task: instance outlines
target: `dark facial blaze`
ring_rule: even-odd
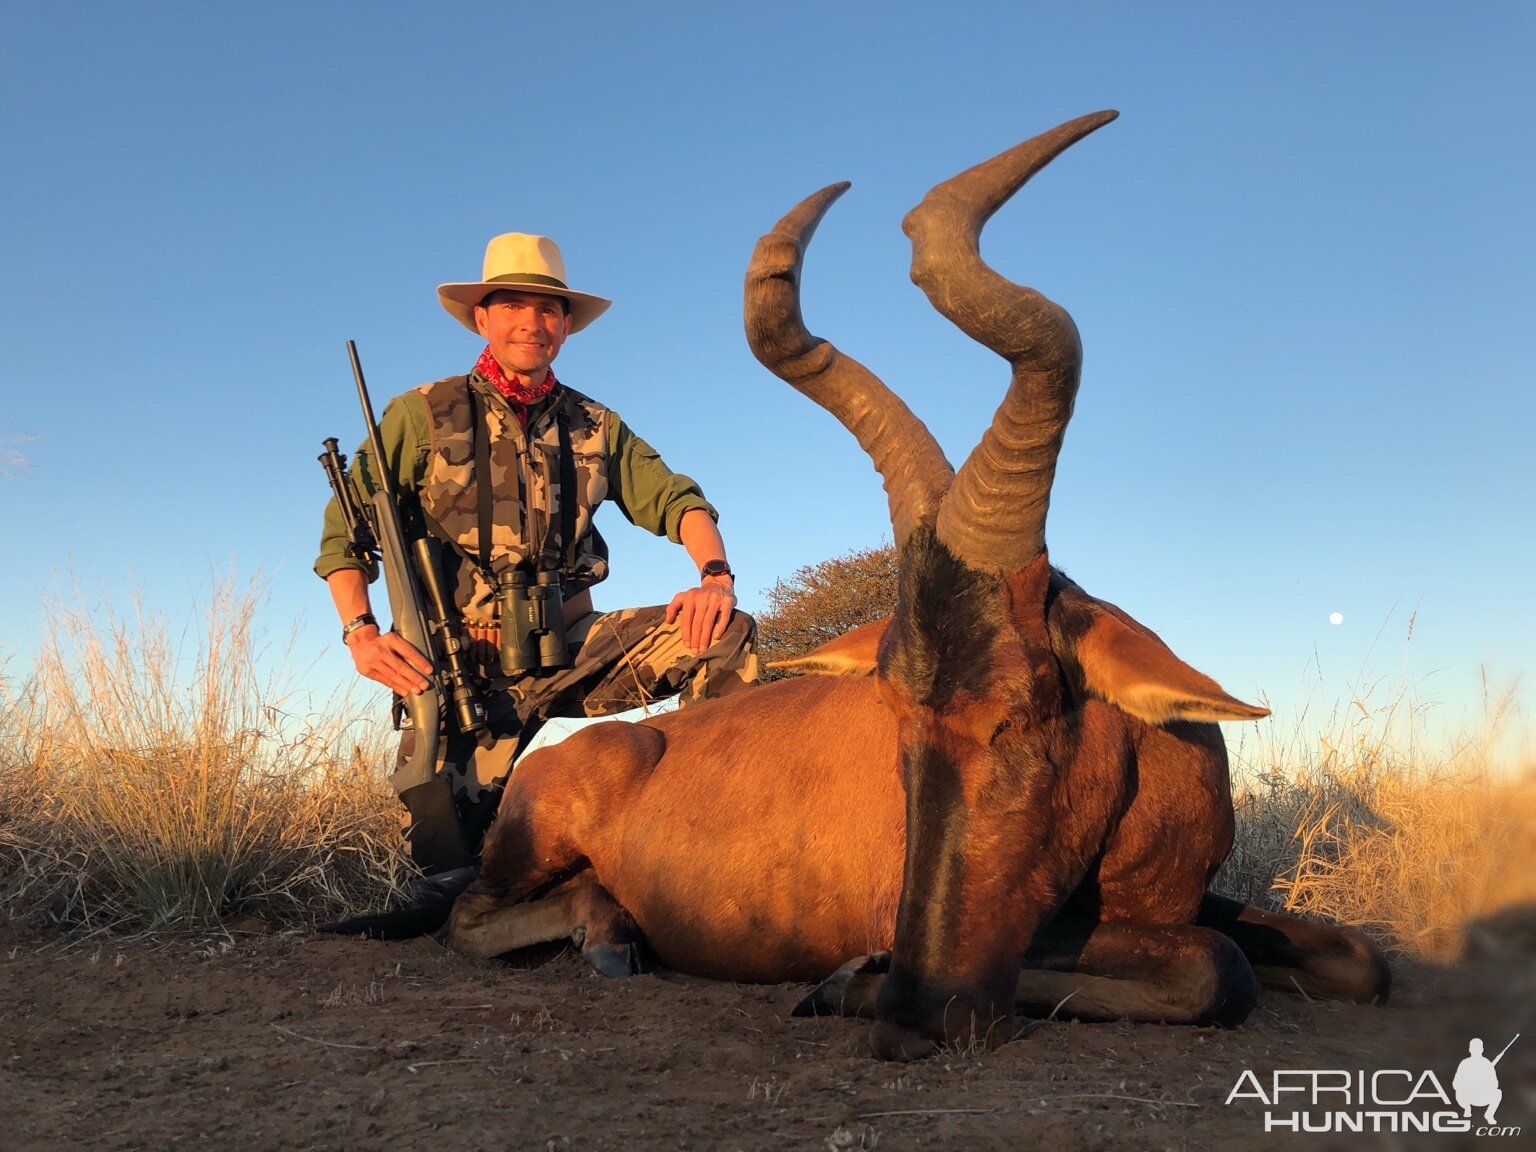
[[[1018,964],[1035,926],[1025,911],[1049,895],[1030,891],[1029,866],[1048,828],[1054,762],[1063,734],[1060,675],[1045,630],[1045,598],[1051,571],[1046,558],[1007,578],[973,569],[956,559],[927,528],[920,528],[904,548],[897,610],[881,650],[881,693],[896,717],[908,811],[907,853],[891,974],[881,993],[876,1045],[897,1058],[923,1054],[925,1038],[954,1041],[1006,1039]]]
[[[936,538],[930,526],[915,531],[900,559],[897,609],[882,652],[880,672],[882,679],[916,706],[942,712],[961,691],[971,691],[990,680],[1001,598],[1001,581],[993,575],[974,570],[953,556]]]

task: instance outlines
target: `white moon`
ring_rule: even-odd
[[[1328,619],[1331,624],[1336,626],[1342,624],[1344,618],[1342,613],[1335,611],[1329,615]]]

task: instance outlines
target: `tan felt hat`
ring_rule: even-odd
[[[561,296],[568,300],[572,333],[581,330],[609,308],[610,300],[567,288],[564,262],[558,245],[548,237],[517,233],[506,233],[492,238],[486,247],[482,280],[478,282],[441,284],[437,289],[438,298],[448,313],[473,332],[478,332],[472,311],[487,295],[499,289],[525,290]]]

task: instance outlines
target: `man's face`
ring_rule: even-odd
[[[505,371],[524,377],[537,376],[552,364],[570,331],[570,321],[563,298],[542,293],[505,290],[495,292],[474,310],[477,329],[488,342],[493,356]]]

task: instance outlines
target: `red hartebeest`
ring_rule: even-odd
[[[1372,999],[1385,995],[1389,976],[1379,953],[1357,933],[1251,909],[1205,891],[1232,844],[1233,820],[1225,748],[1214,722],[1264,716],[1176,658],[1153,633],[1051,568],[1043,533],[1055,462],[1079,382],[1080,342],[1068,313],[1033,290],[1004,281],[978,255],[980,227],[1025,181],[1069,145],[1115,117],[1107,111],[1062,125],[936,187],[906,219],[915,280],[941,314],[1012,364],[1012,381],[991,427],[957,474],[922,423],[871,373],[804,329],[797,297],[804,246],[843,184],[810,196],[759,242],[747,272],[745,306],[748,341],[764,365],[839,417],[869,454],[885,481],[901,572],[895,616],[832,644],[805,663],[855,675],[790,680],[639,723],[597,725],[526,759],[510,780],[476,881],[453,906],[448,939],[457,950],[486,957],[570,933],[603,971],[628,971],[636,929],[663,964],[686,973],[748,981],[827,980],[803,1008],[873,1012],[876,1055],[913,1059],[943,1041],[1007,1039],[1015,1011],[1040,1014],[1059,1004],[1076,1017],[1238,1023],[1252,1007],[1258,979],[1326,996]]]

